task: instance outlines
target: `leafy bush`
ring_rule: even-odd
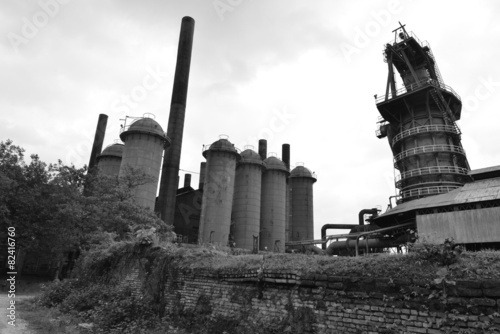
[[[101,300],[106,300],[110,294],[109,287],[102,284],[98,284],[96,285],[88,286],[75,290],[66,297],[62,302],[59,307],[62,312],[67,313],[74,311],[77,312],[82,312],[90,310],[94,308],[98,305]]]
[[[130,289],[121,289],[109,287],[110,291],[106,299],[100,301],[100,302],[92,314],[92,320],[97,326],[101,330],[107,333],[114,331],[121,333],[139,333],[141,330],[153,327],[159,323],[159,319],[156,316],[150,303],[144,301],[143,299],[132,294]]]
[[[418,259],[438,264],[442,266],[448,266],[457,262],[463,250],[461,246],[455,244],[453,239],[445,239],[444,243],[440,245],[431,244],[423,243],[412,244],[410,247],[410,251],[416,255]]]
[[[57,306],[63,302],[73,291],[83,284],[77,279],[69,279],[67,280],[54,282],[46,286],[42,286],[42,293],[39,299],[40,305],[47,307],[52,307]]]

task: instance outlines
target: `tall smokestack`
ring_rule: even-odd
[[[101,153],[104,140],[107,123],[108,116],[104,114],[99,114],[99,116],[95,134],[93,145],[88,166],[88,170],[91,171],[95,168],[97,155]]]
[[[184,183],[184,187],[186,188],[191,186],[191,174],[185,174]]]
[[[186,16],[182,20],[178,48],[177,60],[173,87],[167,134],[172,142],[170,147],[165,150],[160,185],[159,197],[155,211],[160,213],[161,219],[169,225],[173,225],[175,209],[176,195],[179,176],[179,170],[185,115],[192,48],[195,21],[191,17]]]
[[[206,162],[201,162],[200,167],[199,187],[199,190],[203,190],[205,180]]]
[[[282,147],[282,160],[286,166],[287,169],[290,170],[290,145],[288,144],[283,144]]]
[[[259,141],[258,152],[262,159],[265,160],[267,157],[267,140],[263,139],[260,139]]]

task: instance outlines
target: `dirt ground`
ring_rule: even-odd
[[[21,309],[18,304],[24,300],[34,297],[40,293],[40,284],[47,281],[47,279],[35,277],[22,277],[16,278],[16,290],[14,298],[8,298],[9,290],[8,286],[6,283],[6,277],[2,277],[0,287],[0,334],[22,333],[25,334],[39,334],[34,330],[30,329],[27,323],[23,318],[22,306]],[[15,300],[15,326],[10,325],[7,323],[11,320],[8,318],[9,312],[8,308],[11,300]]]

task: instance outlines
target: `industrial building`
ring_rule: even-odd
[[[441,243],[446,239],[452,238],[457,242],[471,249],[490,247],[498,248],[500,241],[500,165],[476,170],[470,170],[465,151],[461,143],[461,131],[456,122],[460,119],[462,103],[458,94],[444,82],[429,44],[418,39],[415,34],[407,32],[403,24],[395,32],[394,40],[386,44],[384,54],[389,70],[385,95],[376,96],[376,106],[380,113],[379,128],[376,134],[379,138],[387,137],[394,156],[394,166],[397,170],[396,187],[400,190],[396,206],[389,205],[389,210],[372,220],[373,224],[382,227],[397,226],[407,222],[414,224],[420,240],[432,243]],[[394,67],[403,81],[403,87],[396,89]]]
[[[429,44],[421,41],[412,33],[408,33],[403,24],[394,31],[394,39],[384,46],[384,61],[389,65],[385,94],[375,96],[376,106],[380,114],[376,134],[378,138],[387,138],[392,154],[396,174],[395,185],[400,195],[389,197],[389,208],[384,214],[377,208],[360,210],[358,224],[325,224],[321,230],[322,240],[314,240],[314,223],[313,186],[317,179],[315,173],[300,164],[290,166],[290,144],[282,144],[282,161],[273,153],[267,154],[267,140],[259,140],[257,153],[250,145],[241,151],[224,135],[210,145],[203,146],[202,154],[206,161],[200,164],[200,183],[198,189],[191,187],[190,174],[186,174],[183,187],[179,188],[179,171],[186,106],[189,71],[195,20],[184,18],[182,23],[167,134],[152,117],[135,118],[131,124],[124,124],[120,137],[125,143],[108,146],[97,158],[100,172],[109,175],[122,175],[128,167],[144,170],[152,178],[152,182],[137,189],[135,194],[137,203],[155,210],[167,224],[173,225],[180,241],[190,243],[214,243],[253,250],[283,252],[287,249],[321,251],[311,245],[322,244],[328,254],[344,255],[380,251],[416,240],[416,232],[421,240],[439,244],[449,237],[469,248],[498,247],[500,239],[500,165],[471,171],[461,140],[461,131],[457,123],[460,118],[462,105],[459,95],[444,82]],[[351,233],[327,235],[326,231],[331,229],[349,229]],[[103,137],[97,125],[96,140]],[[396,206],[391,203],[391,197],[396,196]]]
[[[317,177],[304,166],[297,166],[290,175],[290,144],[282,144],[283,162],[273,153],[267,154],[267,140],[259,140],[259,152],[255,152],[252,147],[248,147],[242,152],[224,136],[210,145],[203,146],[202,154],[206,161],[201,163],[199,189],[191,188],[190,174],[186,174],[183,188],[178,188],[180,161],[194,29],[194,19],[185,16],[182,21],[169,120],[166,134],[150,113],[140,117],[127,116],[121,130],[120,137],[124,144],[116,143],[107,147],[99,154],[104,136],[106,115],[100,114],[94,143],[95,151],[91,155],[90,165],[97,164],[99,173],[106,175],[124,176],[129,170],[139,170],[150,178],[149,182],[136,187],[134,195],[136,203],[154,210],[168,224],[173,225],[179,241],[190,243],[214,243],[253,250],[285,252],[285,242],[312,238],[314,225],[313,216],[313,184]]]

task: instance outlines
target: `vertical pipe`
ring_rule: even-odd
[[[286,167],[286,168],[290,170],[290,144],[283,144],[282,147],[282,160]]]
[[[96,164],[96,160],[97,156],[101,153],[104,140],[107,123],[108,116],[104,114],[99,114],[98,122],[97,125],[93,144],[92,148],[89,162],[88,167],[89,173],[95,168]]]
[[[182,20],[178,48],[177,60],[173,87],[167,134],[172,142],[170,147],[165,150],[158,202],[155,211],[159,212],[161,219],[169,225],[173,225],[175,210],[176,194],[179,177],[178,173],[179,171],[181,152],[188,86],[191,58],[195,21],[191,18],[186,16]]]
[[[184,183],[184,187],[186,188],[191,186],[191,174],[185,174]]]
[[[286,200],[286,204],[285,211],[286,209],[285,222],[285,227],[286,231],[285,238],[285,242],[291,240],[292,231],[290,222],[291,220],[291,203],[290,188],[291,190],[290,184],[290,180],[287,176],[286,185],[286,194],[285,196]],[[282,144],[282,160],[288,170],[290,170],[290,144]]]
[[[204,182],[205,182],[205,178],[206,162],[201,162],[200,167],[199,187],[199,190],[203,190]]]
[[[259,141],[258,152],[262,159],[263,160],[265,160],[267,157],[267,140],[263,139],[260,139]]]

